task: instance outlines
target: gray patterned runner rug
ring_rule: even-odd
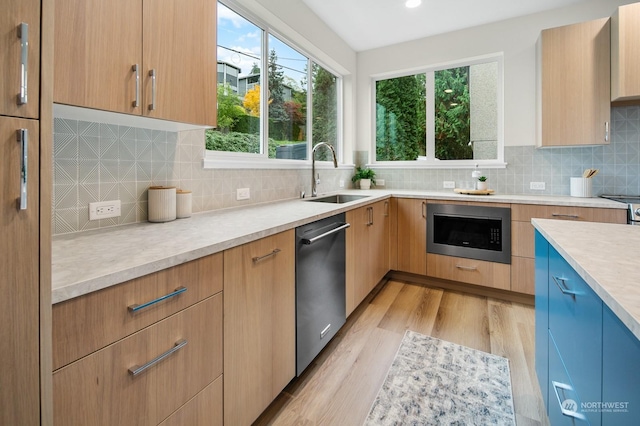
[[[476,350],[411,331],[407,330],[392,365],[364,424],[368,426],[381,425],[515,425],[515,421],[510,376],[509,364],[506,358]]]

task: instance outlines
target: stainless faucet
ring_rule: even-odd
[[[316,186],[319,179],[319,174],[316,180],[315,165],[315,153],[318,148],[322,146],[328,147],[331,151],[333,159],[334,167],[337,168],[338,166],[336,154],[334,147],[324,142],[320,142],[314,146],[311,153],[312,165],[312,192],[311,196],[316,198],[317,194],[317,190]]]

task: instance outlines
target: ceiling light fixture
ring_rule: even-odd
[[[420,6],[422,2],[422,0],[407,0],[405,4],[406,7],[409,8],[414,8]]]

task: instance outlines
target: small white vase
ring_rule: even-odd
[[[371,186],[371,179],[360,179],[360,189],[368,190]]]
[[[477,190],[487,190],[487,182],[485,181],[478,181],[476,187]]]

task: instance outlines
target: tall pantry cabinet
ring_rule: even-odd
[[[52,94],[47,65],[51,63],[52,17],[53,2],[48,0],[5,0],[0,17],[0,135],[0,254],[0,344],[0,425],[26,425],[49,424],[51,411],[50,394],[50,319],[51,307],[50,264],[51,184]]]

